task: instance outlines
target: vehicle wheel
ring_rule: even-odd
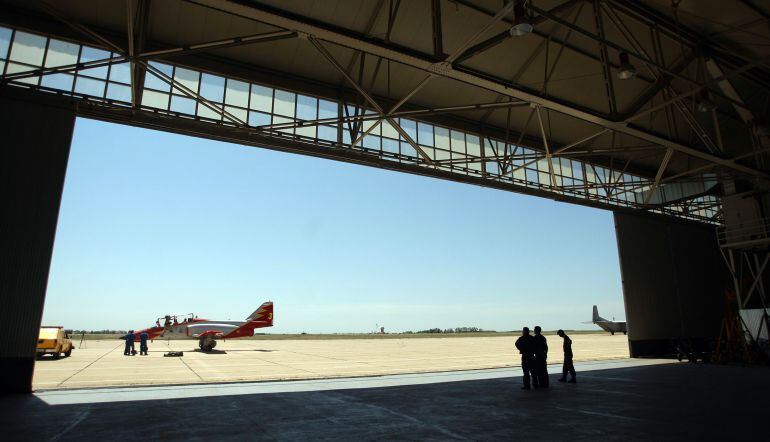
[[[613,335],[614,337],[614,332],[610,332],[612,336]]]
[[[70,347],[67,351],[66,353],[65,351],[65,357],[70,357],[72,352],[72,348]]]
[[[61,355],[60,357],[61,354],[57,352],[52,355],[53,359],[57,360],[60,359]]]

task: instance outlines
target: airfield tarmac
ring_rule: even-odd
[[[251,381],[264,381],[386,375],[498,368],[519,366],[520,358],[514,347],[515,335],[495,337],[457,337],[344,339],[247,339],[219,341],[213,353],[196,352],[197,340],[157,340],[150,344],[149,356],[123,357],[123,340],[84,340],[82,349],[77,346],[71,357],[54,360],[46,358],[36,362],[33,383],[34,390],[94,387]],[[571,335],[575,362],[629,358],[627,336],[592,333]],[[562,360],[561,339],[554,335],[546,335],[549,343],[549,373],[560,373]],[[184,350],[184,357],[164,357],[164,352]]]

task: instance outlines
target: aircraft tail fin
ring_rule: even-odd
[[[592,321],[594,322],[598,322],[603,320],[604,319],[600,317],[598,313],[598,309],[596,305],[593,306],[593,310]]]
[[[269,322],[271,325],[273,321],[273,303],[269,301],[264,303],[256,310],[245,320],[250,321],[264,321]]]

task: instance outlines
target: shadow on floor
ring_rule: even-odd
[[[647,440],[700,439],[759,440],[766,431],[766,399],[770,393],[767,367],[739,367],[681,363],[600,370],[578,373],[578,385],[570,385],[554,382],[549,390],[522,391],[520,377],[379,388],[219,396],[165,400],[160,389],[157,399],[128,402],[91,403],[52,406],[33,395],[0,398],[0,423],[7,440],[96,440],[107,437],[113,440],[229,440],[425,440]]]
[[[199,349],[191,350],[197,353],[206,354],[226,354],[229,352],[273,352],[276,350],[253,349],[228,349],[227,351],[214,349],[208,351],[204,351]]]

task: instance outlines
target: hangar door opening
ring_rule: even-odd
[[[69,332],[74,348],[70,357],[44,357],[36,363],[34,385],[36,389],[373,375],[518,366],[519,358],[512,348],[521,327],[541,325],[552,345],[551,364],[561,362],[559,339],[552,333],[559,328],[568,330],[574,341],[576,361],[628,357],[627,336],[607,333],[590,323],[593,304],[609,319],[623,320],[623,299],[611,213],[511,193],[329,161],[78,118],[71,149],[42,324],[61,326]],[[123,335],[144,329],[151,331],[148,355],[124,356]],[[273,302],[272,327],[243,328],[248,319],[267,321],[267,314],[257,314],[264,302]],[[210,330],[216,347],[202,349],[200,336]],[[185,353],[180,357],[163,357],[171,350]]]

